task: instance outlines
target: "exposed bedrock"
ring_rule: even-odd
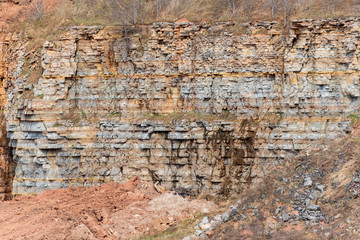
[[[125,181],[136,175],[147,181],[160,181],[163,186],[188,194],[240,191],[243,184],[258,181],[265,174],[268,167],[311,147],[321,147],[321,140],[338,138],[352,130],[347,117],[359,109],[359,18],[292,21],[290,31],[282,31],[276,22],[260,22],[243,25],[236,35],[231,23],[197,24],[184,22],[155,24],[150,28],[124,30],[120,27],[72,27],[64,30],[57,40],[45,42],[41,55],[27,54],[26,41],[13,34],[3,41],[2,77],[9,144],[16,167],[13,185],[13,194],[37,193],[47,189],[81,185],[94,185],[109,181]]]

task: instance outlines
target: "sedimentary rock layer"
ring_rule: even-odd
[[[160,181],[164,186],[190,194],[205,191],[226,193],[239,190],[242,183],[255,181],[265,175],[268,164],[274,164],[307,148],[321,145],[321,140],[337,138],[352,130],[347,117],[359,108],[359,18],[339,20],[300,20],[291,22],[291,28],[283,31],[276,22],[257,22],[235,27],[232,23],[196,24],[187,22],[167,23],[155,23],[151,28],[95,27],[71,27],[55,40],[44,43],[41,56],[28,53],[16,37],[2,48],[7,49],[6,59],[12,59],[13,64],[2,75],[6,98],[5,110],[8,136],[16,169],[13,184],[13,194],[37,193],[46,189],[82,185],[93,185],[108,181],[124,181],[136,175],[147,181]]]

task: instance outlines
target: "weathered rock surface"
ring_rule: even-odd
[[[358,126],[347,136],[341,139],[325,141],[328,149],[322,149],[312,152],[307,156],[292,157],[281,166],[274,166],[267,174],[262,182],[244,190],[238,197],[240,200],[214,217],[210,216],[204,218],[211,223],[210,229],[202,229],[200,223],[195,227],[191,235],[183,239],[230,239],[234,236],[238,239],[250,238],[257,239],[359,239],[360,235],[359,206],[359,165],[358,156],[360,151],[357,140],[360,136],[360,127]],[[310,178],[312,185],[304,185]]]
[[[13,184],[13,194],[37,193],[47,189],[81,185],[94,185],[109,181],[124,181],[136,175],[145,180],[161,181],[164,186],[189,194],[205,191],[226,193],[232,190],[239,190],[242,183],[255,181],[265,175],[268,164],[276,164],[306,148],[320,146],[323,139],[334,139],[352,131],[347,117],[359,108],[359,18],[292,21],[289,33],[284,35],[276,22],[261,22],[242,25],[246,34],[236,35],[231,33],[232,24],[155,23],[148,35],[133,28],[128,38],[119,27],[70,27],[55,41],[45,43],[40,56],[28,55],[22,42],[15,35],[3,40],[2,48],[0,77],[3,83],[8,135],[16,168]],[[42,68],[38,77],[24,71],[25,67],[40,64]]]

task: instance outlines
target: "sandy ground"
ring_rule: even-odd
[[[0,203],[0,239],[4,240],[11,239],[27,239],[31,240],[40,239],[124,239],[135,238],[144,234],[149,234],[164,230],[186,219],[192,218],[196,212],[207,212],[216,208],[215,204],[201,200],[190,200],[168,193],[161,194],[157,193],[152,184],[146,183],[135,177],[125,184],[113,183],[108,183],[101,186],[86,188],[81,187],[48,191],[36,196],[28,197],[22,196],[10,201]]]

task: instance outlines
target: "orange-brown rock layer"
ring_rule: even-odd
[[[231,34],[232,23],[208,24],[178,23],[155,23],[149,37],[136,29],[125,30],[120,27],[72,27],[55,41],[45,43],[40,57],[27,55],[24,46],[12,36],[11,44],[6,47],[12,65],[7,67],[7,79],[13,79],[6,89],[6,104],[7,130],[16,166],[13,192],[18,194],[35,193],[48,189],[80,185],[87,186],[109,181],[124,181],[136,175],[147,181],[160,181],[163,185],[189,194],[203,191],[227,193],[240,190],[240,185],[262,179],[269,164],[281,164],[282,160],[311,146],[321,146],[321,140],[338,138],[351,131],[350,122],[347,117],[359,108],[359,18],[293,21],[289,33],[284,35],[276,22],[262,22],[243,24],[244,35]],[[31,72],[23,71],[32,66]]]

